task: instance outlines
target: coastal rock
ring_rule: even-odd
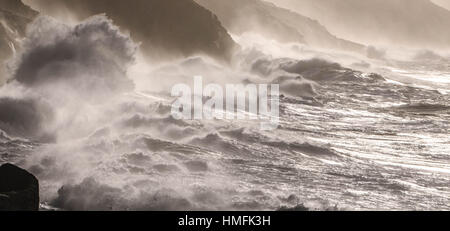
[[[282,43],[288,43],[293,42],[307,44],[314,47],[335,49],[349,51],[361,52],[365,46],[339,38],[332,34],[322,25],[317,21],[290,10],[279,7],[269,2],[257,0],[194,0],[199,4],[212,11],[229,31],[234,34],[241,35],[250,32],[255,32],[266,38],[273,39]]]
[[[369,0],[365,1],[359,0],[268,0],[280,6],[292,9],[306,16],[317,20],[334,34],[348,40],[380,46],[389,46],[393,45],[401,47],[407,47],[424,49],[446,49],[450,48],[450,29],[450,11],[439,6],[428,0]]]
[[[63,1],[59,0],[34,0],[29,3],[42,13],[64,20],[67,15],[61,15],[61,12],[69,12],[77,20],[82,20],[88,17],[98,14],[104,14],[120,27],[123,32],[129,32],[132,38],[136,42],[141,43],[141,49],[147,56],[155,60],[162,60],[201,54],[205,54],[222,61],[229,61],[237,46],[231,37],[214,14],[192,0],[135,0],[131,1],[115,0],[67,0]]]
[[[22,3],[22,1],[18,0],[0,0],[0,85],[6,81],[6,68],[5,63],[20,47],[20,40],[25,34],[26,27],[38,14],[38,13]]]
[[[0,167],[0,211],[37,211],[39,208],[39,184],[37,178],[31,174],[24,170],[14,165],[10,164],[5,164]]]

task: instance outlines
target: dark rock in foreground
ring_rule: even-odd
[[[10,164],[5,164],[0,167],[0,211],[37,211],[39,208],[39,184],[37,178],[31,174],[24,170],[14,165]]]

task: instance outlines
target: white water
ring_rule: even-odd
[[[132,56],[117,52],[118,47],[135,56],[132,44],[107,21],[98,18],[83,23],[78,32],[88,33],[79,41],[71,37],[75,28],[59,24],[44,28],[58,35],[48,39],[48,32],[29,35],[30,45],[25,54],[32,55],[41,44],[57,44],[48,53],[65,48],[72,54],[63,62],[51,59],[41,64],[40,76],[23,74],[21,81],[8,84],[0,90],[2,96],[35,102],[38,126],[30,126],[20,130],[13,126],[0,137],[0,162],[14,162],[33,172],[40,179],[42,207],[75,210],[224,210],[274,210],[284,206],[293,207],[302,204],[310,209],[387,210],[448,210],[450,206],[450,113],[449,96],[441,92],[448,90],[448,72],[436,70],[433,65],[408,69],[414,62],[398,64],[372,60],[356,55],[316,50],[296,44],[283,45],[252,35],[234,38],[245,50],[237,55],[231,68],[222,66],[206,58],[197,57],[157,66],[143,62],[139,57],[132,65]],[[171,105],[170,88],[173,84],[190,81],[194,75],[203,75],[207,82],[230,83],[246,81],[268,83],[281,75],[295,77],[300,74],[305,78],[297,80],[300,87],[298,96],[283,97],[281,103],[280,127],[274,131],[260,131],[258,122],[225,120],[203,121],[175,121],[169,114]],[[377,80],[367,74],[310,60],[320,58],[352,67],[361,62],[370,63],[370,67],[363,68],[366,72],[377,71],[390,81]],[[37,66],[26,66],[25,60],[17,60],[19,67],[27,70]],[[85,60],[85,54],[99,62],[91,66]],[[134,88],[116,88],[128,82],[133,82]],[[10,112],[24,114],[21,107],[14,107]],[[313,97],[300,94],[307,89],[312,89]],[[23,126],[23,120],[13,119],[11,124]],[[89,34],[98,26],[104,28],[99,33]],[[13,103],[0,101],[0,106],[7,107]],[[279,65],[289,65],[290,74]],[[53,25],[47,21],[34,26]],[[106,45],[96,50],[99,41]],[[14,101],[14,105],[26,104],[21,101]],[[265,64],[255,65],[258,61],[265,60]],[[60,73],[61,64],[66,70]]]

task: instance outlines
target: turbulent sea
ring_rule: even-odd
[[[316,50],[297,44],[279,44],[250,35],[234,38],[243,48],[230,65],[216,63],[207,58],[195,57],[171,63],[153,65],[141,60],[137,47],[104,17],[99,16],[77,25],[65,25],[45,17],[36,21],[25,42],[24,51],[13,59],[15,80],[3,86],[0,91],[0,163],[13,162],[35,174],[40,181],[41,209],[74,210],[276,210],[280,209],[317,210],[450,210],[450,201],[450,60],[433,53],[420,51],[400,59],[396,56],[371,59],[357,55]],[[279,83],[281,92],[280,103],[280,126],[274,131],[261,131],[259,121],[239,120],[174,120],[169,112],[174,98],[169,95],[172,84],[191,81],[194,75],[203,75],[206,82],[225,83]]]

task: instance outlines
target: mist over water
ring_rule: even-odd
[[[445,0],[432,0],[432,2],[448,10],[450,10],[450,2],[449,2]]]
[[[282,7],[290,9],[308,17],[318,20],[323,25],[332,33],[341,38],[367,45],[385,46],[391,48],[407,48],[409,47],[430,49],[449,50],[449,31],[445,28],[448,28],[450,20],[450,12],[448,9],[448,1],[414,0],[312,0],[267,0]]]
[[[41,209],[80,210],[276,210],[283,207],[319,210],[448,210],[450,205],[450,100],[450,55],[430,49],[394,49],[383,46],[368,46],[361,52],[315,47],[293,41],[279,41],[254,32],[230,34],[239,47],[227,64],[204,55],[194,55],[169,61],[149,62],[138,42],[105,15],[97,15],[79,21],[63,20],[41,15],[28,25],[26,35],[17,54],[9,60],[8,82],[0,87],[0,162],[14,162],[35,174],[40,182]],[[280,84],[280,126],[274,131],[262,131],[258,120],[175,120],[170,113],[175,98],[169,94],[173,85],[181,83],[192,85],[193,76],[203,76],[204,83],[228,84],[249,83]]]

